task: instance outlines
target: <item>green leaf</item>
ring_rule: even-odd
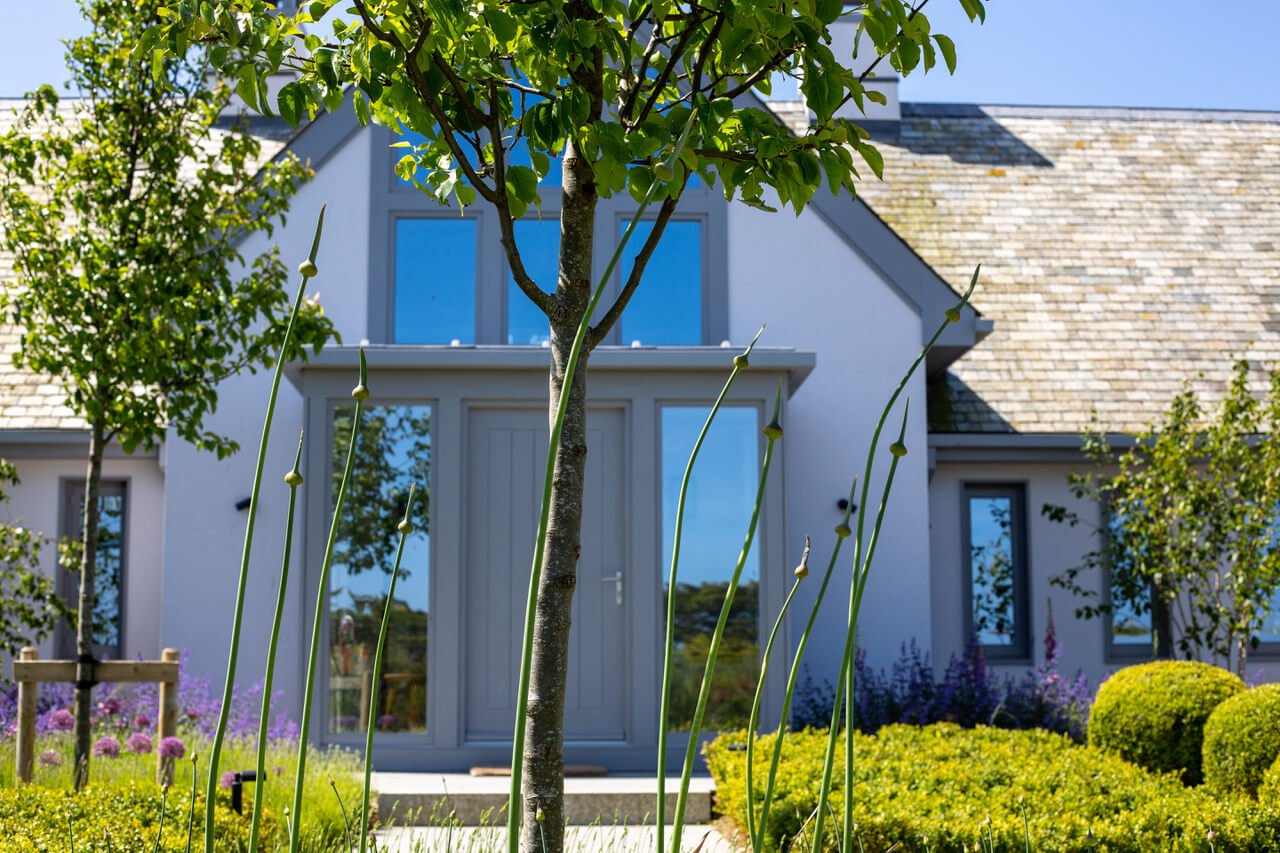
[[[949,73],[954,74],[956,66],[956,57],[954,44],[950,38],[942,34],[936,34],[933,38],[942,54]]]
[[[830,25],[836,21],[843,10],[843,0],[818,0],[816,7],[816,17],[825,25]]]
[[[508,194],[526,203],[531,203],[537,199],[538,195],[537,187],[538,177],[531,168],[521,165],[512,165],[506,169],[506,183]]]
[[[883,171],[884,167],[883,158],[879,151],[873,145],[866,143],[861,143],[857,145],[859,153],[871,168],[874,174],[879,178],[883,179]]]
[[[290,81],[281,88],[277,96],[277,107],[282,118],[293,128],[297,128],[301,119],[303,112],[306,107],[306,95],[302,85],[295,81]]]
[[[499,41],[504,44],[511,42],[515,38],[517,31],[516,20],[497,6],[490,5],[485,7],[484,16]]]

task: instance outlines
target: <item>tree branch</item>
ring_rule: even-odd
[[[497,206],[500,195],[505,205],[505,186],[499,182],[496,189],[485,183],[465,155],[435,94],[427,83],[420,70],[414,62],[406,62],[405,68],[412,82],[415,91],[436,121],[441,135],[469,182],[485,200]]]
[[[673,198],[666,199],[662,204],[648,236],[634,260],[627,281],[617,297],[598,323],[590,331],[587,343],[589,349],[593,349],[603,341],[626,307],[639,284],[646,266],[656,248],[675,209],[679,198],[684,188],[683,184],[680,193]],[[688,176],[686,171],[686,184]]]
[[[514,220],[511,213],[505,185],[506,153],[501,141],[501,128],[496,109],[487,118],[487,124],[492,143],[495,181],[498,188],[497,199],[492,202],[497,214],[500,231],[500,242],[504,250],[513,279],[524,294],[545,314],[549,316],[555,303],[553,297],[538,287],[529,275],[523,263],[514,234]],[[491,102],[496,95],[496,83],[490,82],[488,86]]]

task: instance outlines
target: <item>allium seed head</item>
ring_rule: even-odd
[[[92,755],[97,757],[118,758],[121,750],[119,742],[115,738],[109,737],[102,737],[95,742],[92,748]]]

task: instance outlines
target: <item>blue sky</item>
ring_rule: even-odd
[[[960,63],[954,78],[942,73],[911,76],[902,83],[903,100],[1022,104],[1131,106],[1280,110],[1280,74],[1276,72],[1274,37],[1280,30],[1280,3],[1275,0],[1237,0],[1229,5],[1180,0],[1076,0],[1072,4],[1035,0],[988,0],[988,21],[981,27],[968,23],[955,0],[932,0],[926,8],[935,30],[954,37]],[[79,20],[74,0],[4,3],[8,25],[0,30],[0,96],[15,97],[43,82],[64,80],[59,40],[77,33]]]

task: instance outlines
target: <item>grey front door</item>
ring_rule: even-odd
[[[510,741],[514,722],[520,651],[530,568],[541,498],[548,433],[546,409],[472,408],[468,415],[468,438],[465,563],[462,568],[465,590],[463,673],[465,684],[465,740],[472,742]],[[564,723],[565,741],[625,741],[626,679],[624,660],[631,578],[626,564],[624,414],[619,409],[593,409],[588,416],[588,456],[578,579],[574,600]]]

